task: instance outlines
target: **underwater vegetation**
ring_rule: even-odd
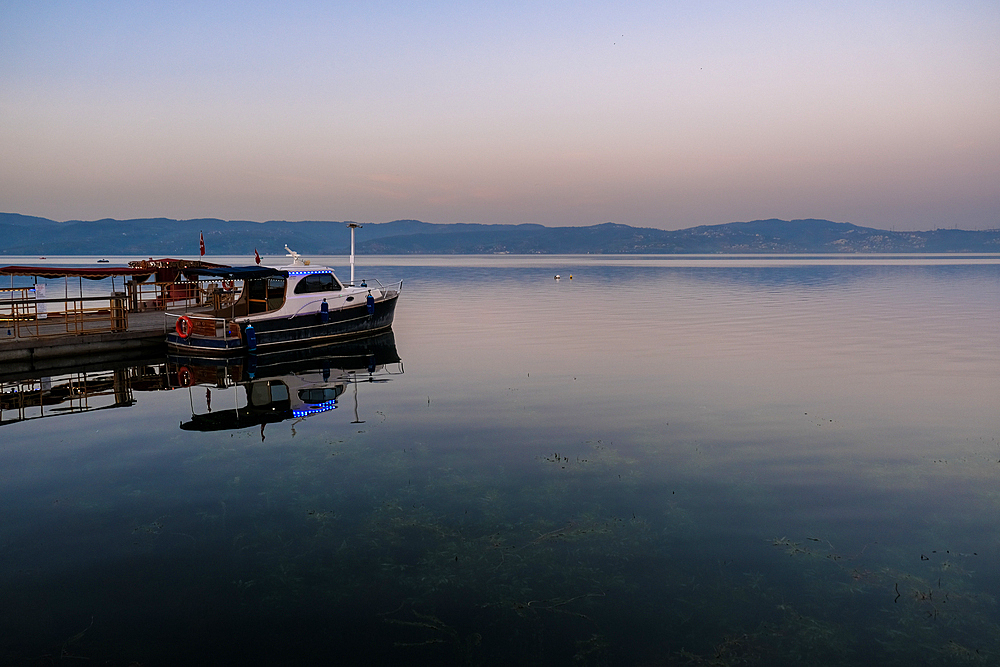
[[[15,602],[41,598],[20,620],[5,612],[5,626],[34,627],[35,641],[7,642],[2,664],[68,664],[72,661],[147,665],[189,663],[295,664],[336,658],[345,664],[746,665],[831,665],[994,664],[1000,654],[996,603],[976,578],[979,555],[935,548],[919,554],[877,543],[842,552],[824,537],[756,537],[748,542],[724,542],[707,535],[706,491],[691,481],[651,484],[642,455],[626,456],[604,440],[564,444],[556,451],[541,450],[519,470],[459,448],[446,455],[418,442],[392,448],[362,435],[331,441],[304,436],[273,450],[261,449],[253,431],[204,448],[183,463],[201,493],[179,505],[169,489],[120,487],[118,501],[83,507],[108,529],[125,507],[132,522],[118,526],[122,560],[108,568],[67,574],[52,588],[38,580],[16,592]],[[713,502],[757,502],[743,487]]]
[[[705,552],[698,508],[667,490],[652,499],[639,461],[623,455],[607,442],[591,441],[536,455],[534,469],[515,473],[468,461],[459,453],[443,459],[419,448],[386,452],[336,443],[334,454],[299,470],[299,495],[289,480],[279,480],[265,493],[286,511],[276,516],[261,509],[252,528],[237,537],[239,578],[247,583],[239,598],[246,612],[267,617],[295,605],[352,613],[334,615],[349,627],[362,624],[370,634],[345,641],[350,653],[384,661],[484,665],[517,662],[544,664],[730,665],[989,664],[1000,654],[995,599],[975,586],[976,555],[932,550],[918,559],[879,544],[866,545],[856,553],[842,553],[824,538],[759,537],[753,560],[762,572],[739,569],[740,556]],[[325,466],[341,481],[334,487],[306,483],[304,476],[326,479]],[[681,498],[691,498],[695,490],[679,484]]]

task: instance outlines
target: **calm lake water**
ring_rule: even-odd
[[[364,258],[358,276],[404,281],[391,344],[255,370],[255,381],[285,379],[294,398],[302,387],[327,391],[325,407],[309,415],[249,411],[248,366],[222,370],[158,359],[89,378],[115,385],[99,398],[14,410],[14,391],[64,386],[71,376],[5,383],[0,439],[0,644],[3,664],[263,664],[828,665],[997,664],[1000,651],[1000,256],[925,258],[726,258],[570,257]]]

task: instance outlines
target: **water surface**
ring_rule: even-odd
[[[212,433],[180,429],[194,415],[246,407],[245,390],[207,382],[179,388],[176,366],[154,363],[145,370],[163,376],[160,391],[132,391],[131,406],[58,414],[58,409],[3,411],[0,501],[0,628],[5,664],[52,664],[62,655],[120,665],[236,662],[265,664],[362,663],[722,665],[988,663],[1000,657],[997,596],[1000,450],[1000,260],[996,257],[616,258],[597,257],[365,258],[358,276],[405,281],[394,328],[399,364],[351,373],[332,411]]]

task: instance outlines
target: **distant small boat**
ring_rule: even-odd
[[[102,258],[102,259],[97,260],[99,264],[100,263],[109,263],[109,260],[105,259]]]

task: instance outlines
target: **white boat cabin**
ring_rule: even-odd
[[[383,291],[379,285],[370,287],[364,282],[356,286],[342,283],[331,268],[324,266],[311,266],[308,260],[303,261],[297,252],[291,251],[292,263],[275,269],[285,275],[275,274],[265,277],[242,280],[242,286],[233,286],[235,300],[219,302],[215,308],[215,316],[220,317],[248,317],[252,320],[259,316],[267,319],[296,316],[320,312],[325,300],[330,311],[364,304],[369,293],[378,301],[383,297]]]

